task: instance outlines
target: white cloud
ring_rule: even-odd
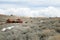
[[[56,8],[57,7],[53,7],[49,6],[51,7],[41,9],[37,9],[25,8],[10,8],[4,9],[0,9],[0,13],[3,14],[8,14],[8,15],[12,14],[20,16],[24,16],[33,17],[43,16],[50,17],[51,16],[52,17],[56,17],[56,16],[60,17],[60,9]]]
[[[42,7],[53,6],[60,7],[60,0],[0,0],[0,7],[5,7],[3,6],[8,7],[6,6],[11,7],[22,7],[20,6],[25,7]],[[4,5],[1,5],[2,4]]]

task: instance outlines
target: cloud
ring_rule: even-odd
[[[12,14],[16,15],[20,16],[18,15],[23,16],[28,16],[35,17],[42,16],[51,17],[49,16],[53,17],[57,16],[60,17],[60,9],[56,8],[59,7],[60,7],[60,0],[0,0],[0,8],[3,8],[1,9],[0,10],[0,14],[4,14],[8,15]],[[45,7],[46,8],[41,8],[41,7]],[[52,7],[53,6],[55,7]],[[4,10],[4,8],[5,8],[5,9]]]
[[[13,5],[14,5],[15,7],[20,7],[21,5],[23,7],[27,6],[27,7],[48,7],[48,6],[55,6],[55,7],[60,7],[60,0],[0,0],[0,6],[2,6],[1,4],[3,4],[4,6],[7,5],[7,6],[10,5],[10,8],[12,6],[13,7]],[[12,5],[12,4],[14,4]]]
[[[60,17],[60,9],[59,9],[55,7],[49,6],[50,7],[40,9],[36,9],[26,8],[10,8],[4,9],[0,9],[0,14],[4,14],[9,15],[14,14],[12,15],[22,16],[35,17],[43,16],[48,17],[57,17],[55,16]]]

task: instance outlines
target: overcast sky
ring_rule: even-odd
[[[11,14],[23,16],[29,16],[33,17],[42,16],[51,17],[49,16],[56,17],[56,16],[60,17],[60,0],[0,0],[0,14],[9,14],[10,15]]]

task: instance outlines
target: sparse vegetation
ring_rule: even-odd
[[[20,23],[5,23],[8,18],[11,18],[11,19],[17,19],[18,17],[12,16],[10,17],[10,16],[2,16],[0,17],[0,23],[3,23],[3,24],[0,24],[0,40],[60,40],[60,22],[57,16],[57,18],[32,18],[30,17],[30,18],[20,17],[23,20],[23,23],[21,24]],[[1,30],[4,28],[6,28],[6,27],[10,27],[10,26],[16,26],[10,30],[7,30],[5,32],[2,32]],[[4,19],[4,20],[3,19]],[[2,21],[3,20],[3,21]]]

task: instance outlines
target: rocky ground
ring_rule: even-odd
[[[31,18],[24,17],[20,17],[10,16],[6,16],[2,15],[4,16],[0,15],[0,40],[60,40],[60,18],[57,17],[53,18],[47,18],[43,17],[33,18],[29,17]],[[14,19],[21,18],[23,21],[23,23],[6,23],[6,20],[9,18],[13,18]]]

